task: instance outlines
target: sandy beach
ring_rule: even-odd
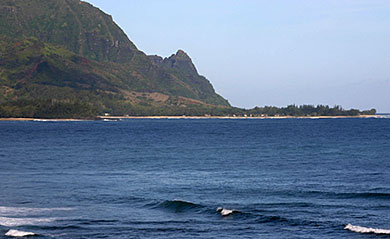
[[[383,118],[383,116],[379,115],[362,115],[358,116],[274,116],[252,117],[246,117],[238,116],[234,117],[230,116],[98,116],[98,118],[103,119],[158,119],[329,119],[352,118]]]
[[[386,118],[382,115],[361,115],[359,116],[275,116],[253,117],[244,117],[238,116],[234,117],[230,116],[97,116],[97,120],[102,120],[106,119],[109,120],[132,119],[331,119],[354,118]],[[29,118],[0,118],[0,121],[59,121],[57,122],[66,121],[85,121],[88,119],[51,119]]]

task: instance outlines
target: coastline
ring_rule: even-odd
[[[360,115],[358,116],[268,116],[254,117],[234,116],[236,117],[230,116],[98,116],[98,118],[103,119],[110,119],[114,120],[118,119],[331,119],[354,118],[385,118],[384,116],[378,115]]]
[[[386,118],[386,116],[380,115],[361,115],[357,116],[273,116],[251,117],[247,117],[235,116],[237,117],[229,116],[97,116],[95,120],[110,120],[133,119],[333,119],[356,118]],[[46,121],[51,122],[86,121],[92,121],[87,119],[54,119],[32,118],[0,118],[0,121],[38,121],[44,122]]]

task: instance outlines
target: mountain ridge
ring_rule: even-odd
[[[190,57],[182,49],[166,58],[155,56],[148,56],[137,48],[109,15],[88,3],[76,0],[0,0],[0,89],[7,93],[0,98],[0,103],[6,103],[11,100],[35,100],[40,99],[47,100],[47,95],[34,92],[49,88],[56,93],[47,93],[50,99],[58,101],[71,101],[75,98],[94,108],[100,113],[108,111],[113,114],[134,113],[134,108],[142,108],[154,111],[169,108],[173,112],[173,108],[182,107],[194,108],[199,107],[230,107],[228,101],[216,93],[210,82],[204,77],[199,75]]]

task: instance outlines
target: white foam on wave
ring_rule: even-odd
[[[47,212],[58,211],[70,211],[74,209],[72,208],[37,208],[17,207],[8,207],[0,206],[0,214],[4,216],[17,216],[34,215]]]
[[[21,237],[32,236],[36,236],[36,234],[32,232],[28,232],[15,230],[9,230],[5,235],[5,236],[16,237]]]
[[[227,209],[220,207],[219,207],[215,210],[218,212],[223,216],[227,216],[231,215],[236,212],[238,212],[238,211],[233,209],[231,210],[232,209]]]
[[[362,233],[366,233],[383,234],[389,234],[390,236],[390,230],[388,229],[369,228],[368,227],[356,226],[349,224],[347,225],[346,225],[344,229],[349,230],[353,232]]]
[[[37,225],[49,223],[54,221],[58,219],[54,218],[16,218],[4,217],[0,217],[0,225],[3,226],[10,227],[26,225]]]

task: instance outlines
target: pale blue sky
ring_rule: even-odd
[[[345,108],[376,109],[380,112],[390,112],[390,0],[222,0],[89,0],[87,1],[113,16],[114,20],[126,33],[139,49],[148,54],[156,54],[167,57],[181,48],[190,55],[199,72],[210,80],[217,92],[229,100],[232,105],[249,108],[267,105],[285,106],[289,104],[316,104],[341,105]]]

